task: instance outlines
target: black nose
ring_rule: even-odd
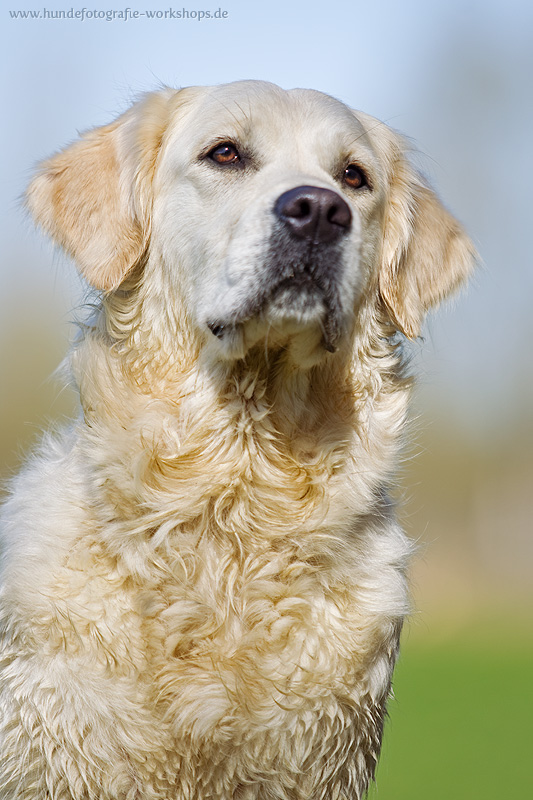
[[[292,234],[298,238],[309,239],[317,243],[323,243],[332,242],[350,229],[352,218],[351,212],[346,202],[334,191],[323,188],[311,186],[299,186],[284,193],[277,199],[274,209],[275,215],[288,226]]]

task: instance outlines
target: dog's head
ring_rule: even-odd
[[[89,283],[106,292],[114,292],[136,265],[153,272],[170,306],[179,296],[194,332],[227,359],[240,358],[257,342],[283,346],[296,339],[310,364],[334,349],[350,334],[363,299],[386,313],[391,323],[410,338],[418,336],[425,312],[465,279],[473,259],[473,249],[460,227],[410,166],[402,138],[377,120],[350,109],[332,98],[309,89],[287,91],[262,82],[240,82],[220,87],[162,91],[147,96],[112,124],[95,130],[42,165],[28,192],[29,204],[36,218],[76,260]]]

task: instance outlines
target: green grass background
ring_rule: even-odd
[[[439,642],[416,635],[414,642],[407,631],[394,680],[394,699],[390,702],[383,749],[376,782],[368,794],[369,800],[513,800],[533,798],[533,646],[530,621],[510,629],[505,620],[493,624],[487,619],[460,632],[456,629]]]

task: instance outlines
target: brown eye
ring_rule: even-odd
[[[343,175],[345,183],[352,188],[358,189],[368,185],[368,184],[364,171],[354,164],[349,164],[346,168]]]
[[[237,149],[230,141],[216,146],[208,155],[210,159],[216,163],[221,165],[234,164],[238,163],[241,159]]]

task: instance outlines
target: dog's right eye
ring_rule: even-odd
[[[226,143],[219,144],[208,153],[208,157],[217,164],[224,165],[235,164],[241,161],[240,155],[236,147],[230,142],[224,142]]]

